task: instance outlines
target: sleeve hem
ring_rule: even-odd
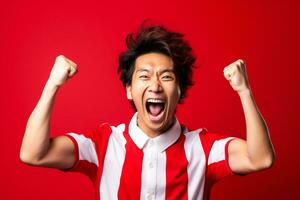
[[[77,140],[76,142],[75,138],[68,134],[65,134],[67,135],[63,135],[65,136],[71,140],[74,146],[75,161],[73,165],[74,166],[72,166],[69,168],[65,169],[61,169],[61,171],[66,171],[64,172],[71,171],[72,171],[78,163],[79,159],[79,150]]]
[[[232,175],[243,176],[247,175],[245,174],[237,173],[232,170],[229,164],[229,146],[230,142],[234,140],[235,139],[237,138],[233,138],[228,141],[227,142],[225,146],[225,156],[226,164],[228,168],[231,172]]]

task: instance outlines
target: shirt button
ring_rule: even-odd
[[[147,200],[152,200],[153,199],[153,195],[152,194],[148,194],[147,196]]]
[[[149,147],[152,147],[153,145],[153,141],[151,139],[149,142]]]
[[[149,167],[151,168],[155,167],[154,166],[152,162],[149,162]]]

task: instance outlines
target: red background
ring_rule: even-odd
[[[128,32],[135,31],[141,22],[147,18],[156,23],[161,23],[173,30],[185,33],[193,48],[198,59],[197,64],[199,68],[194,72],[195,85],[190,91],[185,103],[178,108],[178,119],[191,127],[205,127],[214,132],[228,133],[234,136],[245,137],[245,126],[241,104],[238,97],[224,78],[222,72],[225,66],[239,58],[246,60],[249,79],[259,108],[268,124],[276,153],[276,164],[270,170],[243,177],[231,177],[217,184],[214,189],[212,199],[299,199],[299,146],[298,138],[299,114],[299,35],[299,1],[256,1],[217,1],[178,0],[172,1],[93,1],[87,0],[79,2],[67,1],[16,1],[1,1],[0,10],[0,42],[1,132],[0,149],[1,153],[0,188],[0,199],[28,199],[32,200],[47,199],[92,199],[93,195],[92,185],[87,178],[79,174],[61,172],[57,170],[25,166],[19,160],[19,149],[27,120],[39,98],[56,56],[63,54],[76,62],[79,67],[79,74],[62,87],[57,96],[52,120],[51,135],[57,135],[72,131],[90,130],[96,127],[99,123],[107,121],[114,125],[129,120],[133,112],[126,99],[125,92],[116,74],[118,53],[125,48],[124,38]]]

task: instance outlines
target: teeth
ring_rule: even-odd
[[[154,103],[164,103],[164,101],[160,99],[148,99],[147,102]]]

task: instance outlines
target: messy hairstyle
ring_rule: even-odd
[[[148,25],[148,26],[143,23],[137,33],[129,33],[126,38],[126,42],[127,50],[123,52],[119,55],[119,61],[118,74],[120,75],[120,79],[125,87],[131,85],[132,77],[134,71],[135,63],[136,59],[140,56],[147,53],[161,53],[170,57],[174,64],[175,75],[179,85],[181,93],[180,102],[186,97],[187,91],[188,88],[193,85],[192,76],[192,69],[194,65],[196,59],[188,42],[183,38],[185,36],[181,33],[168,31],[165,27],[158,25]]]

